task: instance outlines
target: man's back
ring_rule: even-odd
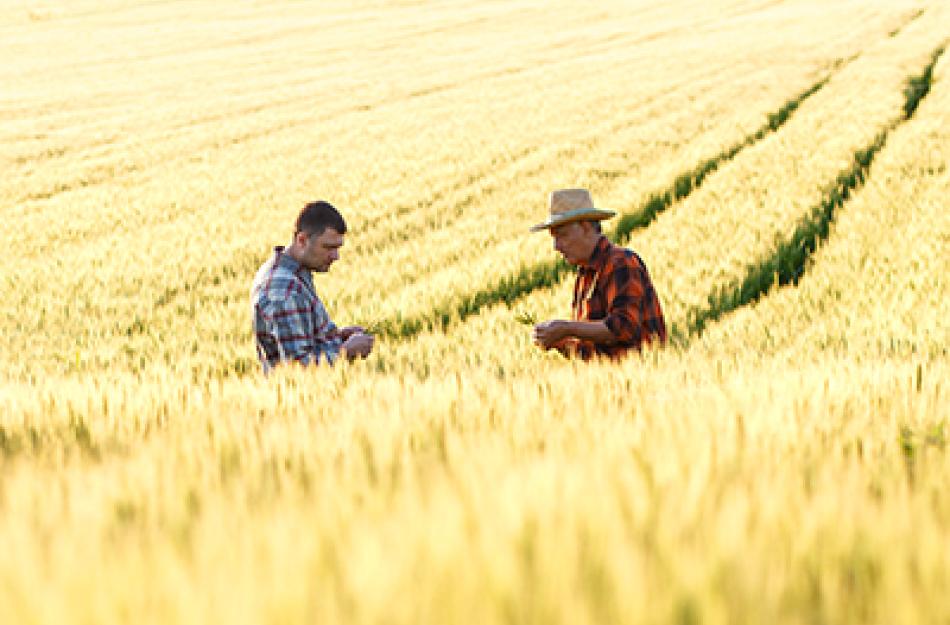
[[[336,328],[314,289],[311,273],[278,247],[270,259],[261,266],[255,277],[251,291],[251,302],[258,357],[265,372],[282,361],[294,361],[304,364],[317,364],[323,356],[331,365],[339,355],[341,343]]]
[[[608,345],[598,345],[589,341],[578,341],[576,354],[586,359],[597,355],[613,357],[619,357],[631,350],[640,350],[644,345],[653,341],[666,342],[667,334],[661,306],[647,269],[641,258],[634,251],[611,243],[604,237],[600,237],[588,266],[578,272],[572,305],[575,320],[603,320],[616,339],[615,343]]]

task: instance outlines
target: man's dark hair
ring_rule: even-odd
[[[295,223],[295,233],[304,232],[310,235],[320,235],[329,227],[341,234],[346,234],[346,224],[342,216],[336,208],[328,202],[322,200],[307,204],[300,212]]]
[[[600,221],[595,220],[591,222],[595,232],[599,234],[602,233],[602,229]]]

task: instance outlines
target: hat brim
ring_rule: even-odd
[[[592,208],[585,208],[568,211],[560,214],[550,216],[546,221],[528,228],[530,232],[535,232],[548,229],[562,225],[579,221],[601,221],[615,216],[616,212],[611,210]]]

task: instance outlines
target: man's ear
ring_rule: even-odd
[[[294,236],[294,244],[300,247],[305,247],[307,243],[309,236],[305,231],[297,231]]]

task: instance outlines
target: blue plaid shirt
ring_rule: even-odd
[[[258,356],[265,373],[281,362],[293,360],[303,364],[318,364],[323,358],[332,365],[339,355],[342,343],[337,327],[331,320],[323,304],[315,292],[311,272],[285,253],[283,247],[275,247],[273,256],[263,264],[257,273],[251,291],[251,301]]]

